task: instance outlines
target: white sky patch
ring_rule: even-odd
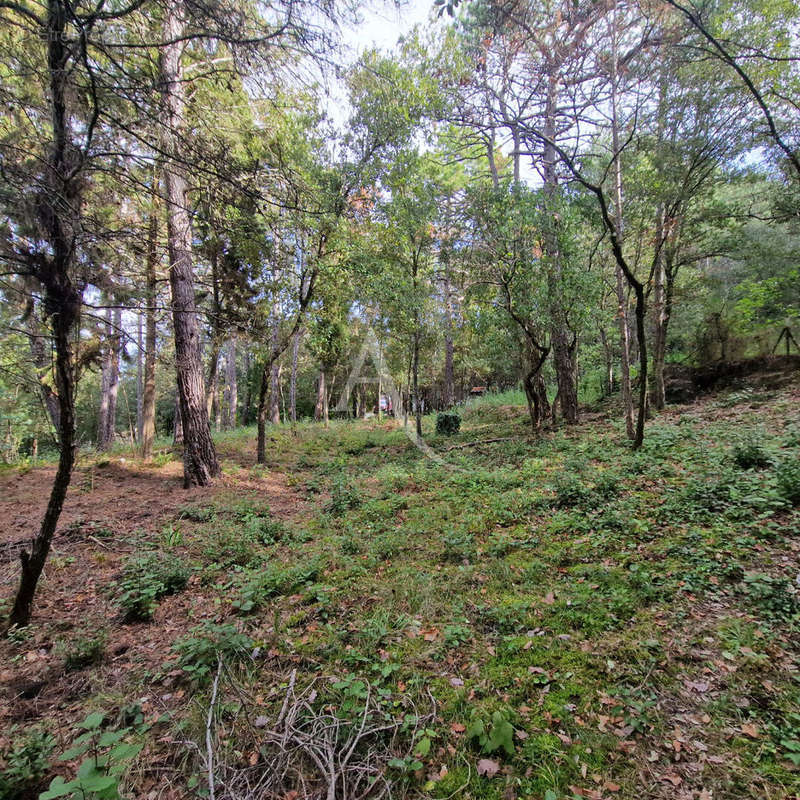
[[[342,40],[347,53],[345,65],[352,65],[365,50],[376,49],[388,53],[395,48],[400,38],[406,35],[418,24],[422,25],[437,17],[433,0],[409,0],[400,5],[390,2],[372,4],[368,7],[360,10],[361,23],[355,25],[342,27]],[[325,109],[328,116],[338,129],[344,127],[350,111],[345,88],[341,80],[332,80],[328,85]]]

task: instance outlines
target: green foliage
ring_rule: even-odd
[[[123,610],[127,621],[151,621],[159,599],[184,589],[189,577],[189,570],[180,560],[173,556],[165,558],[161,553],[150,553],[145,555],[132,558],[124,565],[122,577],[119,583],[120,594],[117,601]]]
[[[51,734],[36,728],[22,731],[16,726],[12,726],[9,732],[13,741],[11,747],[0,752],[0,762],[3,766],[0,772],[0,800],[16,800],[31,796],[39,789],[49,769],[50,757],[55,745],[55,739]]]
[[[458,433],[461,425],[461,417],[457,412],[451,411],[446,411],[437,413],[436,422],[436,433],[439,435],[450,436]]]
[[[784,500],[794,506],[800,506],[800,458],[794,457],[788,457],[779,462],[775,470],[779,493]]]
[[[467,561],[474,560],[477,552],[474,536],[470,533],[462,531],[451,531],[443,537],[444,552],[443,557],[445,562],[454,563],[460,563]]]
[[[745,573],[743,584],[744,592],[750,601],[767,620],[776,621],[786,621],[800,612],[800,598],[797,590],[788,580],[774,577],[761,573]]]
[[[315,581],[325,566],[321,559],[313,559],[306,563],[289,567],[276,563],[269,563],[254,573],[245,577],[240,586],[237,599],[232,604],[235,609],[244,614],[258,610],[271,598],[295,591],[304,585]]]
[[[515,751],[513,736],[515,731],[510,721],[510,712],[498,710],[494,711],[488,721],[482,712],[476,709],[473,713],[466,731],[466,737],[468,741],[472,741],[480,748],[483,753],[490,754],[503,750],[507,756],[513,756]]]
[[[335,517],[341,516],[349,510],[356,508],[361,505],[362,501],[361,495],[357,487],[348,482],[345,477],[340,477],[334,483],[331,492],[331,498],[325,507],[325,511]]]
[[[54,778],[47,791],[40,795],[40,800],[52,800],[56,798],[68,798],[72,800],[116,800],[121,797],[120,784],[125,772],[133,759],[138,755],[143,745],[130,742],[133,732],[131,728],[109,729],[103,730],[104,716],[97,711],[88,715],[78,727],[82,732],[73,742],[72,746],[59,757],[60,761],[72,761],[82,756],[86,756],[78,768],[75,778],[68,781],[61,776]]]
[[[179,655],[179,665],[195,683],[204,682],[217,667],[219,661],[240,662],[248,659],[254,643],[246,634],[239,631],[236,626],[230,623],[217,624],[212,622],[207,622],[193,628],[188,634],[173,645],[172,650]]]
[[[769,454],[763,446],[763,434],[759,434],[754,431],[750,431],[739,439],[735,445],[732,453],[734,462],[742,469],[763,469],[767,467],[771,464],[771,458]]]

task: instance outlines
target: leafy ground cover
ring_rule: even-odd
[[[612,409],[594,408],[580,426],[530,436],[523,405],[490,400],[467,408],[457,435],[436,435],[434,417],[425,421],[426,442],[442,459],[428,459],[392,421],[340,422],[273,430],[270,465],[253,466],[253,431],[219,437],[225,477],[212,491],[180,490],[179,466],[168,453],[153,467],[130,461],[84,462],[70,495],[33,624],[0,643],[0,679],[6,699],[0,709],[1,797],[56,796],[204,797],[212,774],[216,797],[304,797],[336,783],[334,797],[391,795],[439,798],[788,798],[800,793],[800,386],[773,392],[732,392],[672,410],[651,422],[643,451],[630,452]],[[48,468],[0,475],[3,542],[15,542],[30,529],[46,499]],[[14,548],[0,549],[4,596],[11,592],[15,575]]]

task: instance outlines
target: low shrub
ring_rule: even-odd
[[[249,636],[241,632],[231,623],[218,624],[210,622],[193,628],[187,635],[176,642],[172,649],[179,657],[179,663],[184,672],[195,682],[203,682],[217,666],[219,661],[238,662],[249,658],[254,643]]]
[[[64,660],[66,670],[79,670],[92,665],[100,663],[104,657],[107,638],[106,632],[101,630],[78,635],[61,644],[58,649]]]
[[[438,412],[436,419],[436,433],[439,435],[451,436],[456,434],[460,431],[461,419],[460,415],[456,412],[452,411]]]
[[[126,621],[148,621],[152,618],[159,599],[183,589],[188,581],[189,570],[180,560],[173,557],[166,558],[161,554],[156,552],[130,559],[123,568],[123,574],[119,584],[121,591],[118,601],[124,612]]]
[[[800,505],[800,459],[792,458],[787,458],[779,463],[776,468],[776,475],[778,491],[782,499],[794,506]]]
[[[33,729],[23,732],[12,726],[10,732],[13,743],[9,748],[0,751],[0,762],[3,766],[0,776],[0,800],[20,800],[37,797],[49,768],[49,761],[56,741],[50,733],[37,729]]]

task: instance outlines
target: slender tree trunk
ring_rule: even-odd
[[[422,437],[422,417],[421,402],[419,392],[419,360],[420,346],[418,326],[418,320],[415,319],[415,328],[413,348],[413,362],[412,373],[414,405],[416,426],[416,433],[418,437]]]
[[[236,341],[237,337],[235,333],[229,339],[226,355],[226,380],[225,399],[226,409],[225,428],[229,430],[235,429],[237,412],[238,398],[237,373],[236,366]]]
[[[50,384],[48,380],[53,372],[53,361],[49,347],[46,347],[47,334],[44,332],[35,308],[28,313],[27,323],[31,356],[37,372],[37,381],[45,408],[52,424],[55,443],[58,444],[60,424],[60,406],[57,393]]]
[[[257,463],[262,464],[266,463],[266,434],[267,412],[267,398],[271,366],[269,362],[263,366],[260,380],[257,413]]]
[[[69,49],[66,45],[66,8],[57,0],[48,0],[47,22],[42,36],[46,43],[50,89],[49,96],[52,126],[52,145],[46,168],[46,188],[39,200],[38,212],[50,249],[34,264],[35,274],[44,288],[44,311],[50,321],[55,353],[55,380],[59,404],[59,462],[44,518],[30,549],[20,552],[20,581],[9,618],[9,624],[23,627],[30,621],[36,588],[47,557],[70,482],[74,459],[75,417],[74,399],[75,383],[72,342],[79,317],[81,298],[70,277],[75,250],[73,232],[78,227],[73,216],[80,207],[81,174],[74,161],[77,150],[72,144],[66,102]]]
[[[215,408],[215,400],[218,387],[218,377],[220,353],[220,349],[215,340],[212,340],[207,368],[207,375],[205,385],[205,400],[207,413],[209,420],[214,416]]]
[[[251,360],[249,347],[245,346],[243,358],[243,369],[245,377],[245,396],[242,414],[243,420],[243,424],[250,425],[252,405],[252,388],[251,365]]]
[[[545,113],[544,132],[547,139],[544,149],[544,189],[547,208],[547,222],[544,238],[545,249],[548,259],[547,277],[551,317],[551,345],[558,389],[557,394],[562,416],[568,424],[578,423],[578,414],[576,371],[574,361],[574,340],[569,331],[566,308],[563,297],[562,258],[558,236],[558,225],[555,208],[558,183],[555,167],[557,159],[557,152],[550,142],[554,141],[556,133],[556,98],[556,76],[552,75],[548,77],[549,85]]]
[[[449,263],[445,264],[444,281],[445,337],[444,395],[443,400],[445,408],[451,408],[454,403],[454,363],[453,322],[452,296],[449,269]]]
[[[195,300],[192,260],[192,235],[187,196],[187,179],[179,155],[178,132],[183,128],[185,105],[182,70],[180,60],[184,27],[182,10],[174,0],[169,0],[165,7],[164,28],[165,44],[161,52],[161,91],[164,110],[164,150],[167,155],[164,169],[168,230],[168,244],[176,356],[176,368],[184,443],[184,486],[207,485],[220,471],[210,429],[204,389],[199,331]]]
[[[620,248],[624,241],[624,227],[622,181],[622,164],[620,150],[618,111],[618,73],[617,6],[615,1],[612,17],[611,101],[612,121],[612,145],[614,156],[614,220]],[[635,435],[634,417],[630,373],[630,343],[626,296],[622,269],[616,263],[615,270],[617,305],[617,323],[619,334],[621,359],[620,366],[620,380],[626,431],[629,438],[633,439]]]
[[[300,327],[296,332],[293,339],[292,362],[290,378],[290,418],[292,423],[296,423],[297,419],[296,408],[296,398],[297,380],[298,362],[300,342],[304,330]]]
[[[280,362],[277,360],[272,364],[270,376],[270,409],[269,414],[271,423],[275,425],[280,424]]]
[[[53,283],[52,287],[45,286],[45,302],[51,315],[56,359],[55,364],[59,403],[60,433],[60,448],[59,461],[47,508],[38,533],[32,544],[30,551],[22,550],[20,554],[21,569],[19,586],[9,620],[10,624],[23,627],[30,621],[36,587],[47,557],[70,482],[74,459],[75,414],[74,403],[75,381],[72,348],[73,331],[79,314],[80,300],[68,277],[68,267],[71,251],[65,251],[55,256]]]
[[[154,185],[153,199],[148,234],[148,247],[146,261],[146,305],[144,381],[142,412],[141,453],[143,459],[148,462],[152,457],[153,444],[155,436],[156,363],[157,332],[156,327],[156,300],[157,292],[156,269],[157,255],[158,213],[155,203],[156,194]]]
[[[102,423],[98,445],[101,450],[108,450],[113,444],[116,433],[116,415],[119,385],[120,367],[121,335],[121,308],[116,308],[113,313],[111,324],[108,329],[109,349],[109,358],[105,405],[105,413]]]
[[[320,368],[318,375],[317,386],[317,394],[315,406],[314,417],[317,422],[322,421],[324,417],[324,408],[326,393],[326,377],[324,369]]]
[[[270,396],[269,417],[271,422],[275,425],[280,423],[280,400],[279,396],[280,388],[280,363],[277,357],[272,362],[270,372]],[[273,306],[273,324],[271,336],[271,349],[274,354],[277,350],[279,333],[278,322],[279,309],[276,302]]]
[[[141,443],[142,436],[143,418],[144,363],[144,356],[143,352],[144,344],[144,330],[143,315],[139,311],[137,314],[137,329],[136,352],[137,353],[136,372],[136,442]]]
[[[108,427],[110,397],[112,350],[111,324],[112,316],[110,307],[106,312],[105,333],[105,346],[102,359],[100,391],[100,402],[98,414],[96,437],[96,446],[99,451],[107,450],[108,444],[106,438]]]

